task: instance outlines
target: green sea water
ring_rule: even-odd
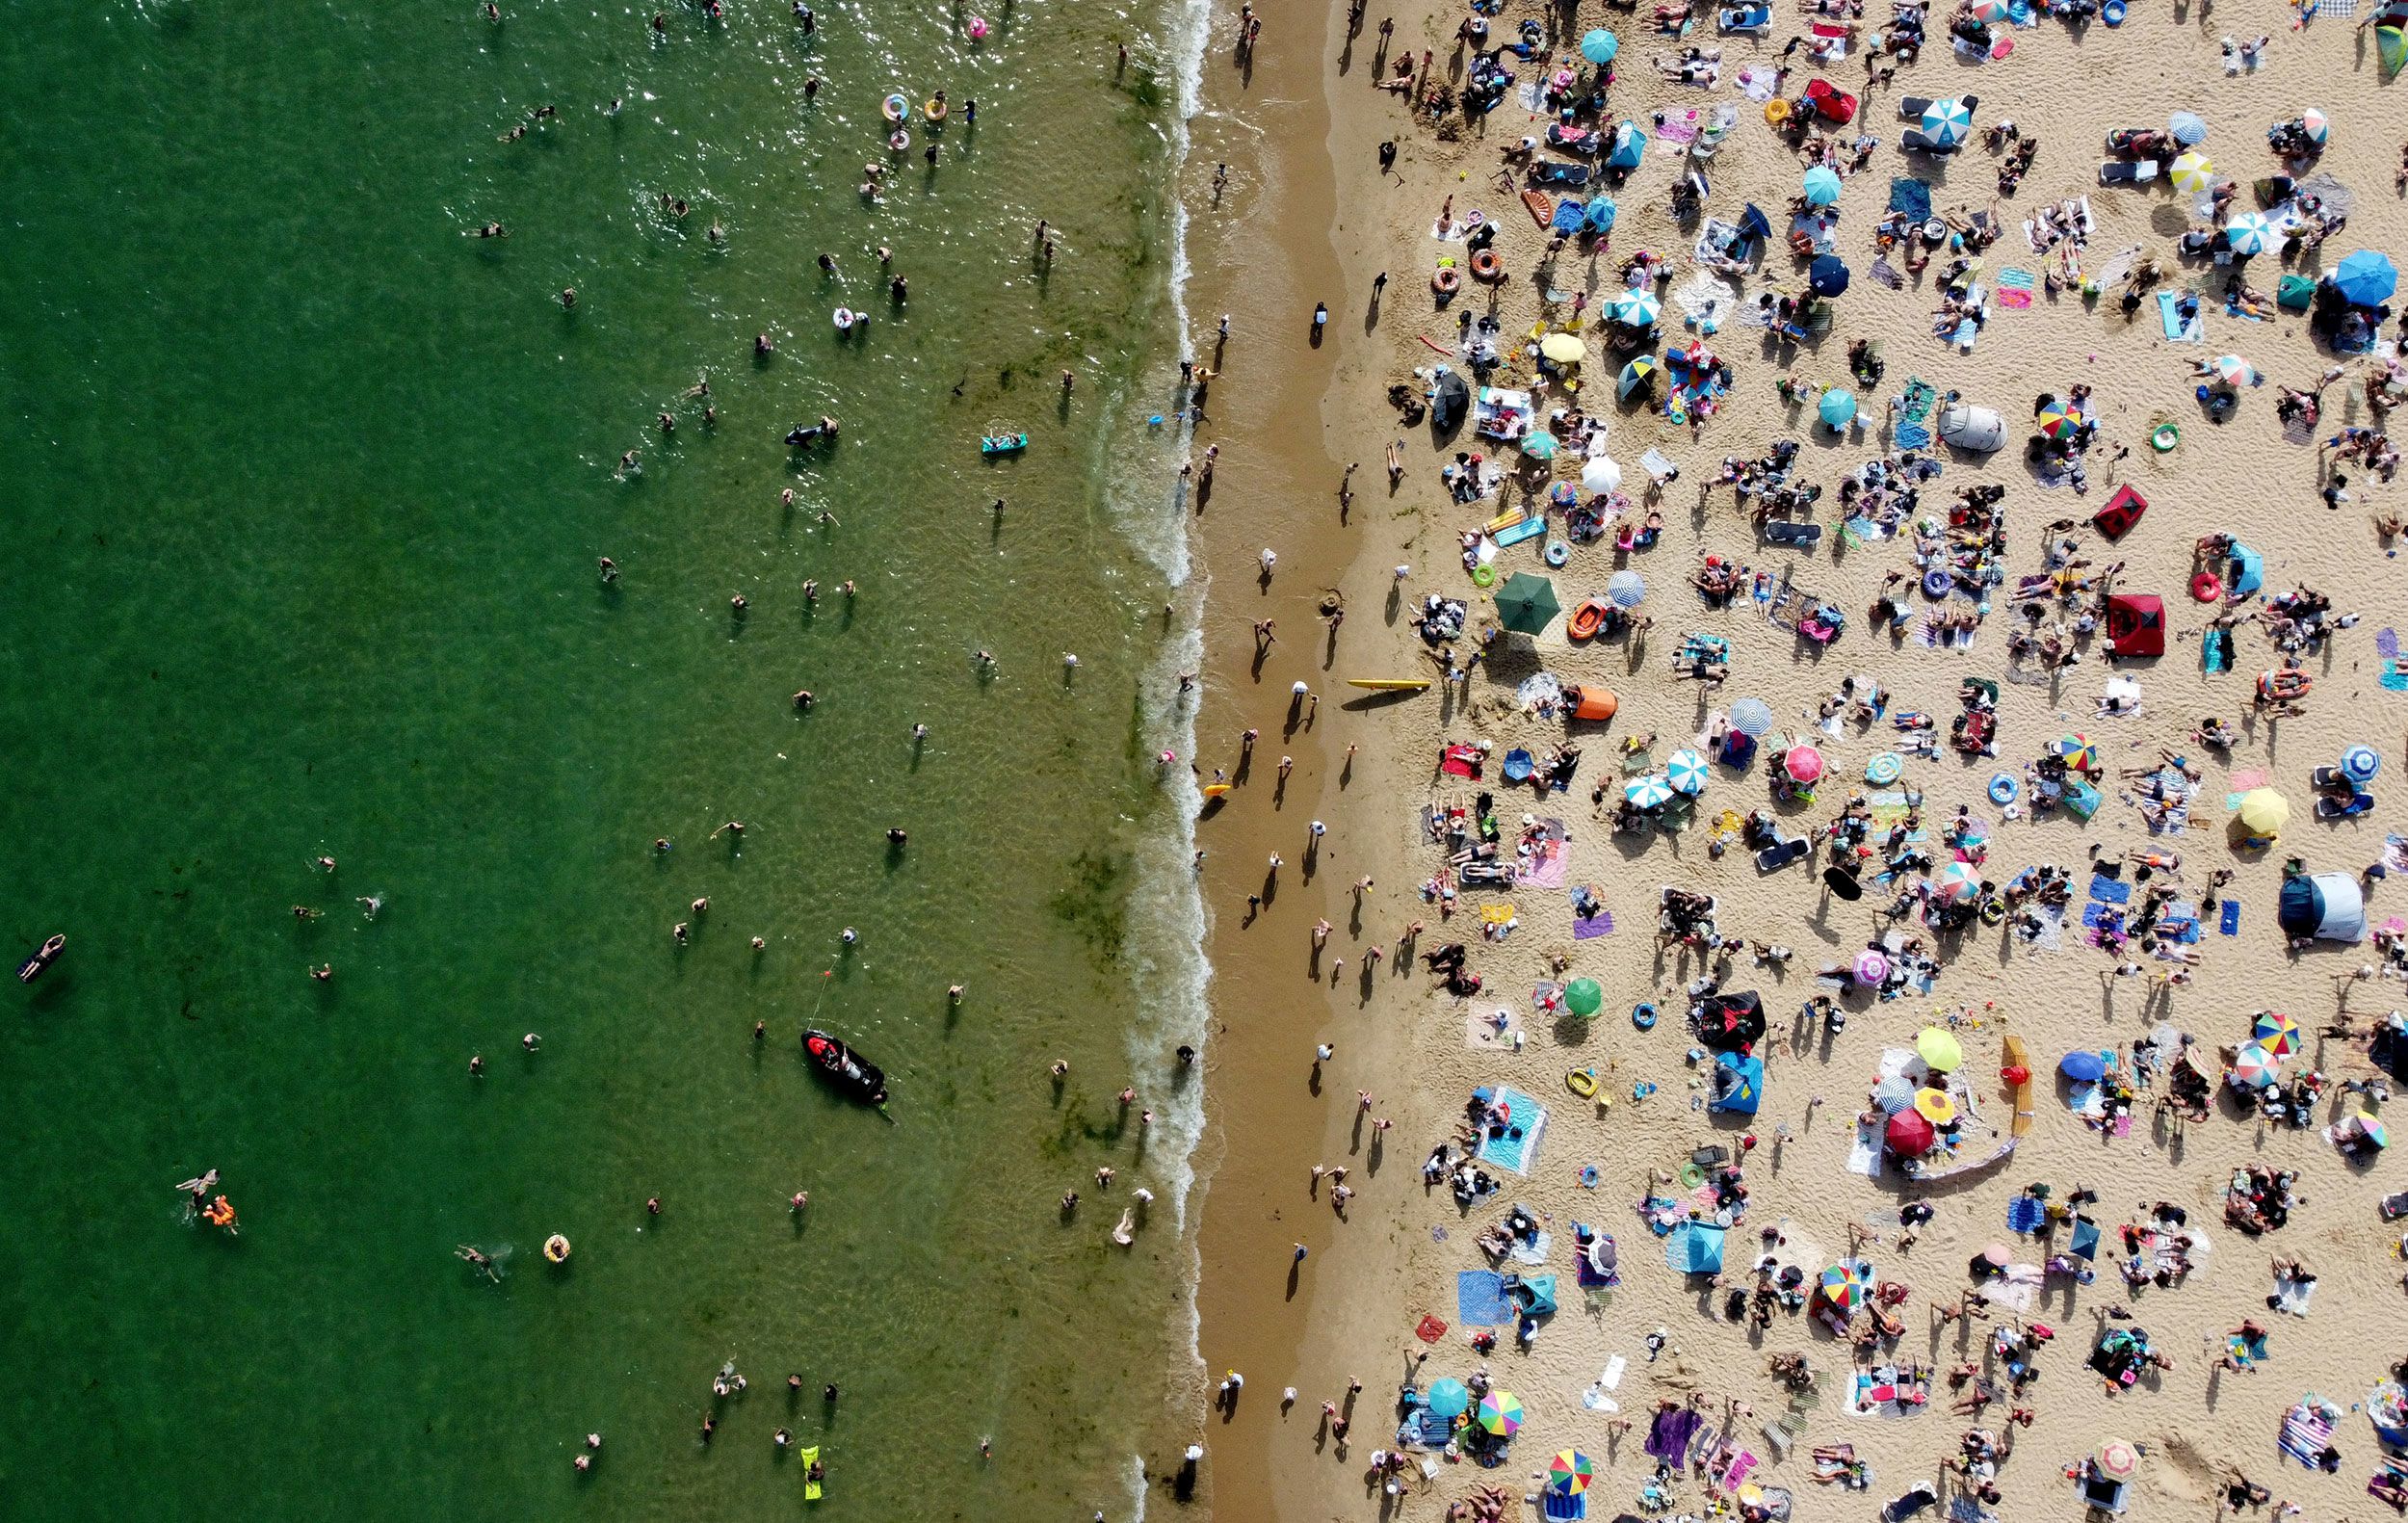
[[[1170,17],[1109,5],[1003,6],[977,45],[961,8],[825,4],[806,39],[780,0],[730,0],[725,13],[509,0],[498,27],[474,5],[103,3],[18,23],[1,49],[0,472],[10,495],[0,684],[0,937],[26,950],[64,931],[66,956],[0,1018],[0,1120],[12,1239],[0,1274],[0,1510],[12,1518],[759,1516],[801,1509],[801,1467],[772,1445],[780,1425],[827,1459],[826,1516],[1121,1517],[1188,1349],[1184,1174],[1199,1098],[1173,1061],[1196,978],[1178,817],[1151,759],[1179,736],[1158,706],[1187,623],[1165,436],[1178,83]],[[845,1035],[890,1071],[891,1124],[815,1083],[797,1039],[814,1022]],[[937,167],[886,149],[881,95],[953,99]],[[238,1237],[189,1224],[174,1182],[216,1167],[242,1219]],[[844,420],[838,449],[791,457],[782,434],[826,411]],[[1137,1184],[1161,1196],[1131,1252],[1107,1233]],[[983,462],[976,437],[1006,424],[1033,435],[1025,460]],[[461,1243],[505,1255],[499,1287],[453,1258]],[[866,336],[840,342],[828,315],[841,302],[874,314]],[[891,306],[873,251],[884,243],[911,294]],[[866,161],[892,164],[882,206],[856,194]],[[750,1390],[717,1403],[710,1379],[731,1357]],[[588,1431],[607,1440],[589,1476],[570,1467]],[[537,1254],[554,1231],[575,1244],[563,1270]]]

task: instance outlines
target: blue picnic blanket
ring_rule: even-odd
[[[1930,186],[1920,180],[1910,177],[1894,177],[1891,181],[1889,207],[1890,211],[1905,213],[1920,222],[1931,217]]]
[[[2043,1202],[2027,1195],[2018,1196],[2009,1203],[2006,1214],[2006,1224],[2011,1231],[2021,1234],[2028,1234],[2037,1229],[2046,1219],[2046,1210]]]
[[[1483,1326],[1502,1326],[1513,1321],[1512,1311],[1505,1291],[1503,1275],[1490,1271],[1463,1271],[1457,1274],[1457,1321],[1463,1325]]]

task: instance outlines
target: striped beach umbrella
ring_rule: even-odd
[[[1932,101],[1924,110],[1922,119],[1922,128],[1925,135],[1941,144],[1951,145],[1962,143],[1970,134],[1972,110],[1961,98],[1948,97]]]
[[[1655,324],[1661,316],[1661,300],[1652,292],[1641,289],[1627,289],[1612,298],[1607,306],[1608,315],[1612,322],[1628,327],[1642,328]]]
[[[2299,119],[2302,130],[2311,142],[2320,146],[2328,143],[2330,127],[2328,117],[2320,109],[2310,107],[2302,112]]]
[[[1864,775],[1866,781],[1876,786],[1886,786],[1897,781],[1902,774],[1903,759],[1898,752],[1885,750],[1874,755],[1867,763]]]
[[[2004,0],[1976,0],[1968,9],[1973,18],[1986,25],[1995,24],[2007,18],[2009,12]]]
[[[2241,1047],[2228,1072],[2232,1081],[2244,1088],[2260,1089],[2274,1083],[2279,1076],[2279,1061],[2262,1045],[2253,1042]]]
[[[2127,1480],[2136,1472],[2138,1461],[2137,1453],[2132,1444],[2120,1438],[2109,1438],[2101,1443],[2097,1451],[2095,1462],[2101,1473],[2113,1480]]]
[[[2296,1051],[2300,1043],[2301,1030],[2295,1018],[2284,1012],[2270,1011],[2259,1013],[2253,1024],[2252,1034],[2254,1042],[2275,1058],[2284,1058]]]
[[[1981,879],[1980,869],[1972,863],[1952,860],[1935,880],[1934,897],[1945,903],[1955,903],[1975,896],[1978,891]]]
[[[1732,729],[1752,738],[1760,738],[1772,727],[1773,713],[1767,701],[1754,697],[1743,697],[1734,701],[1729,712],[1729,722]]]
[[[1666,759],[1665,770],[1668,783],[1676,792],[1693,797],[1703,792],[1709,780],[1706,758],[1695,749],[1685,748],[1675,751]]]
[[[1878,950],[1868,948],[1858,953],[1853,967],[1853,974],[1856,981],[1869,986],[1878,986],[1886,979],[1890,966],[1887,957]]]
[[[2252,211],[2239,214],[2229,221],[2225,229],[2229,244],[2236,254],[2247,256],[2262,252],[2276,239],[2276,230],[2272,222],[2261,213]]]
[[[1912,1109],[1916,1087],[1912,1080],[1900,1075],[1883,1079],[1873,1087],[1872,1100],[1887,1116]]]
[[[1520,1399],[1511,1393],[1493,1389],[1479,1402],[1476,1420],[1480,1428],[1496,1436],[1508,1436],[1518,1431],[1524,1420],[1524,1407]]]
[[[1646,590],[1643,575],[1635,569],[1626,568],[1613,572],[1607,585],[1607,598],[1615,606],[1626,610],[1637,607],[1644,599]]]
[[[1870,1276],[1861,1261],[1849,1261],[1832,1265],[1825,1269],[1819,1277],[1818,1292],[1834,1309],[1845,1315],[1851,1315],[1863,1303],[1871,1289]]]
[[[1592,1460],[1575,1450],[1567,1449],[1556,1455],[1549,1467],[1547,1481],[1549,1488],[1562,1495],[1575,1495],[1585,1490],[1593,1481],[1594,1469]]]
[[[1653,808],[1667,802],[1672,796],[1673,791],[1669,782],[1661,775],[1649,774],[1634,779],[1625,785],[1625,797],[1627,801],[1642,808]]]
[[[2214,171],[2212,164],[2206,156],[2194,151],[2187,151],[2177,157],[2171,168],[2171,180],[2177,191],[2186,194],[2194,194],[2208,189],[2212,183]]]
[[[2209,134],[2205,119],[2190,111],[2174,111],[2169,118],[2168,130],[2177,143],[2186,147],[2196,145]]]
[[[2238,354],[2226,354],[2215,357],[2212,363],[2213,372],[2218,381],[2230,387],[2255,384],[2259,374],[2250,363]]]
[[[2342,772],[2354,782],[2363,783],[2369,781],[2380,772],[2381,756],[2371,746],[2357,744],[2346,748],[2339,758]]]

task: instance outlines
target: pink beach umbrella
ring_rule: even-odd
[[[1810,745],[1799,744],[1790,748],[1784,758],[1784,766],[1789,777],[1801,784],[1811,784],[1822,775],[1824,769],[1823,757],[1818,748]]]
[[[1878,985],[1885,978],[1890,966],[1884,955],[1869,948],[1857,956],[1854,967],[1854,976],[1858,982],[1869,985]]]

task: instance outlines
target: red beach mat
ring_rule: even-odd
[[[1416,1336],[1426,1343],[1435,1345],[1444,1337],[1448,1329],[1448,1324],[1430,1315],[1424,1315],[1416,1329]]]

